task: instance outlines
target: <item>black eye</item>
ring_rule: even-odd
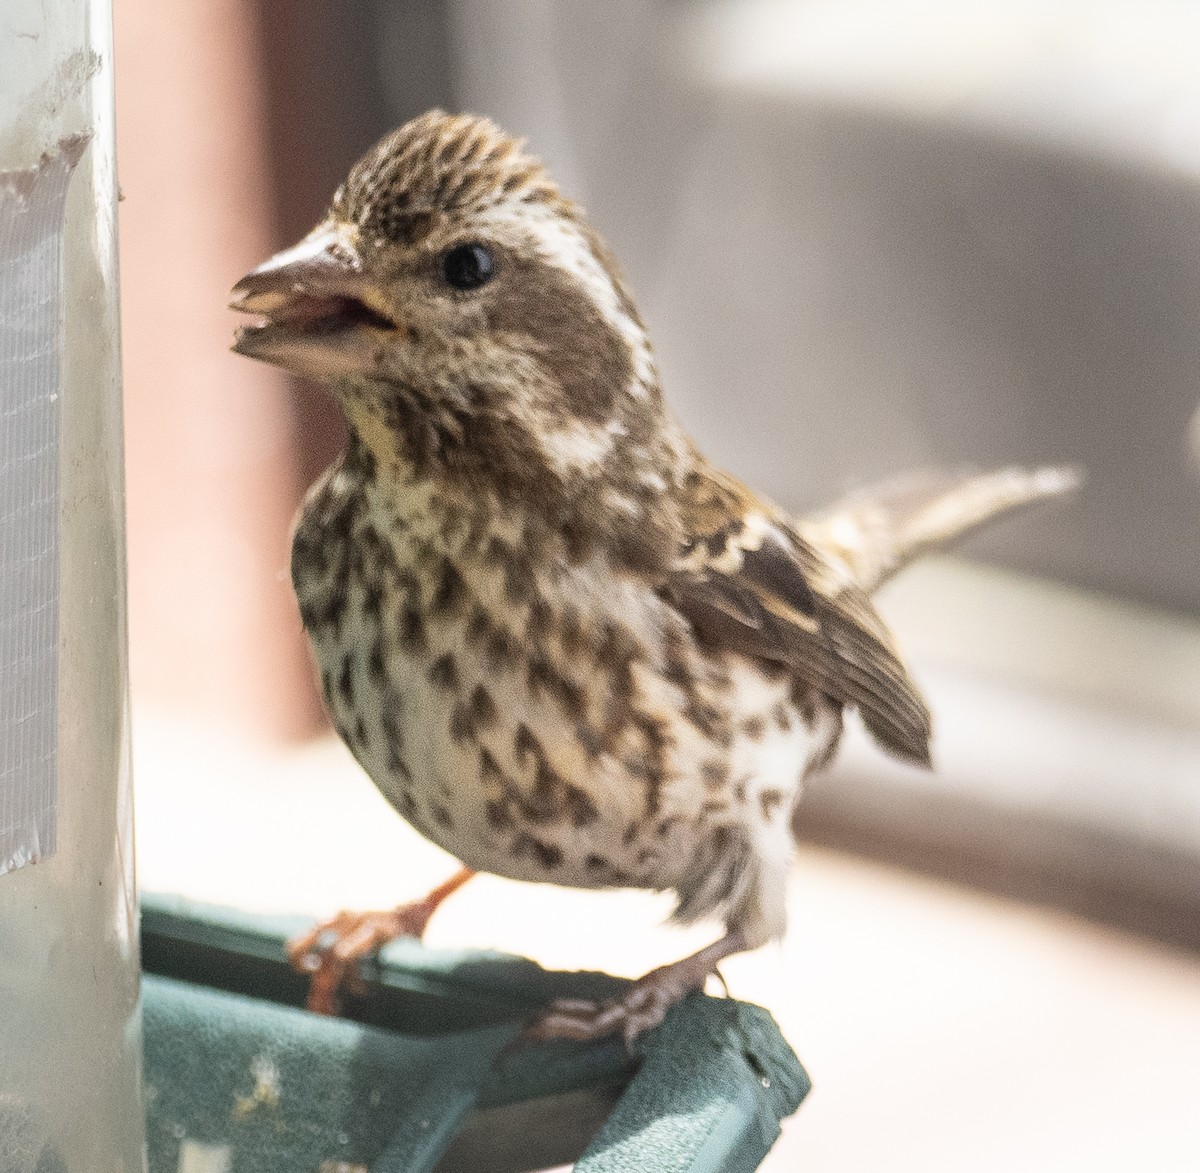
[[[487,283],[493,277],[495,270],[494,258],[488,248],[478,243],[470,243],[453,247],[442,258],[442,270],[444,278],[451,287],[461,290],[473,290]]]

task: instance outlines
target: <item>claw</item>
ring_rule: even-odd
[[[354,982],[358,962],[376,952],[391,941],[404,936],[422,937],[430,919],[445,898],[468,880],[474,873],[464,868],[423,899],[391,910],[358,912],[342,911],[288,943],[286,950],[289,961],[299,971],[310,974],[312,978],[306,1004],[310,1011],[331,1016],[339,1011],[339,991]]]
[[[739,931],[733,930],[713,945],[677,962],[652,971],[633,983],[623,995],[598,1002],[569,999],[555,1001],[521,1036],[525,1041],[538,1042],[556,1039],[592,1041],[619,1033],[629,1051],[640,1036],[662,1023],[671,1008],[695,990],[702,989],[708,976],[715,971],[720,960],[745,948],[745,939]]]

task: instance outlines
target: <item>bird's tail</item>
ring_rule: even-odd
[[[856,492],[822,513],[800,521],[801,532],[820,547],[839,555],[849,566],[858,586],[870,593],[919,556],[944,547],[1005,513],[1040,501],[1055,498],[1076,488],[1083,481],[1080,470],[1070,467],[1045,467],[1037,469],[1008,468],[988,473],[919,473]]]

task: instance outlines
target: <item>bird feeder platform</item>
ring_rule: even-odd
[[[604,974],[546,972],[528,960],[493,953],[432,951],[410,940],[393,943],[365,970],[362,988],[346,1000],[346,1018],[331,1019],[302,1010],[308,980],[285,962],[284,942],[305,926],[297,920],[256,917],[161,896],[143,898],[142,934],[147,1134],[150,1173],[402,1173],[477,1171],[520,1173],[574,1161],[576,1173],[684,1173],[739,1173],[757,1168],[811,1083],[765,1009],[732,1000],[692,995],[628,1053],[621,1042],[516,1044],[523,1024],[552,998],[607,998],[627,984]]]

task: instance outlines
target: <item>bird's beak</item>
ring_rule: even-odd
[[[300,374],[321,380],[368,374],[376,367],[382,342],[402,329],[381,305],[376,288],[364,271],[360,256],[348,236],[326,224],[293,247],[275,255],[239,281],[232,290],[231,309],[261,316],[262,321],[239,329],[232,348],[236,353],[273,363]]]

